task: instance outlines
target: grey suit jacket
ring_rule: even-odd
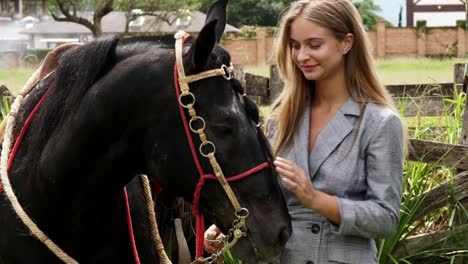
[[[399,117],[389,109],[373,103],[368,103],[363,115],[359,129],[357,126],[360,113],[359,105],[350,97],[319,135],[312,153],[308,155],[310,105],[306,108],[298,129],[295,134],[293,144],[289,149],[280,151],[280,156],[293,161],[304,170],[311,180],[314,187],[322,191],[337,196],[341,218],[341,223],[338,227],[319,214],[302,206],[292,191],[283,185],[285,196],[292,219],[293,233],[281,257],[281,264],[293,264],[354,263],[358,264],[377,263],[375,239],[387,237],[393,233],[398,223],[402,191],[402,127]]]

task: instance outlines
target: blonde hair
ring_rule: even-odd
[[[297,17],[302,17],[321,26],[333,32],[338,40],[343,40],[346,34],[350,33],[354,35],[354,41],[353,46],[345,56],[345,74],[346,84],[353,99],[361,105],[361,110],[366,102],[373,102],[388,107],[398,114],[398,111],[391,96],[381,83],[378,78],[370,48],[370,44],[361,22],[362,20],[357,10],[350,0],[300,0],[293,3],[289,9],[282,17],[276,37],[274,54],[280,76],[284,82],[284,87],[281,93],[271,106],[269,115],[266,120],[265,129],[268,133],[272,120],[275,125],[273,137],[273,151],[275,155],[282,149],[290,146],[293,140],[294,132],[297,128],[302,114],[311,96],[310,88],[311,82],[307,80],[292,59],[289,37],[291,24]],[[407,138],[405,128],[404,133],[405,150]]]

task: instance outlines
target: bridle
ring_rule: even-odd
[[[232,79],[234,69],[231,62],[230,66],[223,65],[218,69],[210,70],[187,76],[185,74],[182,55],[183,45],[189,35],[183,31],[179,31],[174,36],[176,40],[175,47],[176,62],[174,72],[174,82],[179,103],[179,108],[192,155],[198,171],[200,178],[196,187],[195,192],[192,212],[196,218],[196,262],[203,262],[214,263],[219,256],[229,249],[243,236],[247,236],[246,225],[245,221],[249,214],[249,211],[241,206],[228,182],[238,180],[269,167],[268,161],[263,163],[238,175],[226,178],[215,157],[216,148],[213,142],[209,141],[204,131],[206,123],[202,117],[198,116],[194,107],[195,103],[195,96],[190,90],[189,84],[203,79],[220,76],[227,80]],[[203,236],[205,229],[203,216],[199,211],[199,202],[201,191],[206,179],[213,179],[219,181],[231,203],[235,211],[235,219],[232,224],[232,227],[224,239],[224,247],[217,253],[203,259]],[[214,175],[204,173],[199,160],[192,138],[192,133],[197,134],[201,142],[198,150],[201,156],[207,158],[213,169]],[[189,114],[191,118],[188,122],[185,109]],[[195,122],[199,125],[196,128]]]

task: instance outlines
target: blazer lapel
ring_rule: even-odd
[[[308,149],[309,136],[310,104],[308,103],[305,108],[300,121],[299,126],[294,135],[294,139],[290,149],[286,153],[285,158],[292,160],[301,168],[305,171],[306,175],[309,175]]]
[[[312,179],[315,175],[322,164],[354,128],[354,122],[350,122],[346,117],[346,115],[350,115],[359,116],[360,110],[359,104],[357,103],[350,97],[336,114],[325,128],[320,133],[317,138],[316,143],[310,156],[309,163],[310,161],[310,178]],[[305,146],[307,151],[308,142]],[[309,134],[307,133],[307,139]]]

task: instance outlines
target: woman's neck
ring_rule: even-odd
[[[315,81],[315,91],[312,102],[312,106],[331,110],[342,105],[350,96],[345,77],[344,70],[343,69],[330,78]]]

